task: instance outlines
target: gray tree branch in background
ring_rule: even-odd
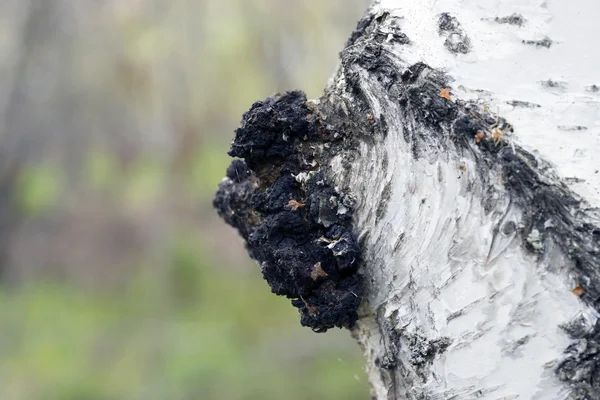
[[[594,40],[600,33],[595,17],[600,10],[596,1],[485,1],[384,0],[374,2],[346,44],[338,69],[321,98],[308,101],[301,92],[287,92],[253,104],[238,128],[229,154],[235,157],[213,201],[220,215],[239,231],[275,294],[288,296],[300,312],[302,324],[321,332],[336,326],[349,328],[364,349],[374,399],[600,399],[600,272],[599,163],[594,158],[600,149],[600,101],[597,68],[600,58]]]

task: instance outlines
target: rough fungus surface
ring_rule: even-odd
[[[363,291],[362,277],[358,273],[359,248],[351,226],[354,199],[349,192],[341,192],[330,186],[322,165],[336,144],[339,135],[329,131],[320,123],[316,110],[311,108],[302,92],[294,91],[256,102],[243,117],[241,127],[237,129],[229,154],[236,158],[228,169],[214,200],[214,205],[221,217],[245,238],[249,255],[260,263],[263,275],[274,293],[288,297],[301,314],[301,324],[321,333],[332,327],[352,327],[357,319],[357,309],[361,302]]]

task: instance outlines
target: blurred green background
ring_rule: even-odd
[[[335,67],[340,49],[367,5],[367,0],[4,0],[0,2],[0,400],[227,399],[365,399],[369,397],[360,351],[346,330],[315,334],[299,325],[299,316],[288,300],[272,295],[257,266],[248,258],[237,234],[218,219],[211,207],[212,197],[229,161],[226,152],[242,114],[255,101],[279,91],[301,88],[311,97],[318,97]]]

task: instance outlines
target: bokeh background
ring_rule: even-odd
[[[368,387],[359,348],[344,330],[318,334],[300,327],[297,313],[287,300],[272,295],[257,266],[249,260],[236,233],[221,222],[211,207],[212,196],[229,162],[226,152],[242,114],[253,102],[279,91],[300,88],[317,98],[335,68],[339,51],[368,4],[365,0],[4,0],[0,2],[0,400],[256,399],[367,399]]]

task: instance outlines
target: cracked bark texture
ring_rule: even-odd
[[[320,332],[337,325],[349,328],[364,349],[374,399],[600,399],[600,187],[599,162],[594,159],[600,148],[600,106],[597,41],[600,27],[595,21],[600,5],[592,0],[561,1],[557,0],[384,0],[375,2],[355,29],[341,54],[341,63],[320,99],[306,102],[298,92],[273,97],[255,106],[245,117],[230,154],[246,159],[244,164],[234,161],[233,170],[243,170],[224,179],[214,204],[222,216],[240,231],[275,293],[287,295],[300,311],[303,323]],[[335,250],[344,232],[354,254],[341,263]],[[295,233],[268,230],[272,219],[293,221]],[[291,115],[282,104],[291,96],[303,112]],[[251,115],[256,109],[266,110],[258,126]],[[319,213],[325,208],[333,220],[325,225]],[[307,231],[306,241],[293,236]],[[296,183],[282,184],[292,174]],[[249,138],[248,127],[259,127]],[[266,158],[269,148],[279,152]],[[341,230],[329,233],[337,223]]]

